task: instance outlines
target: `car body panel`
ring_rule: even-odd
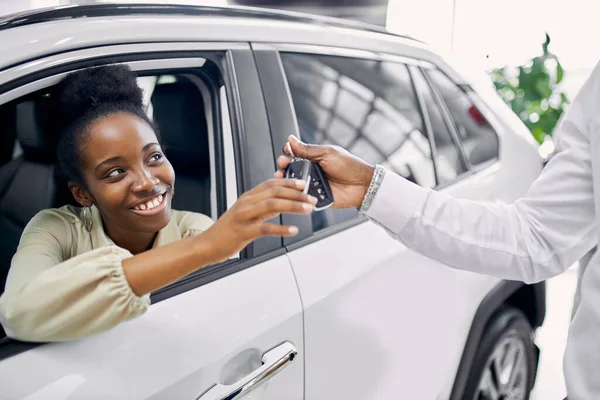
[[[262,354],[285,341],[290,342],[303,354],[302,306],[297,293],[295,280],[286,256],[280,256],[269,261],[195,289],[152,305],[147,313],[136,319],[123,323],[111,330],[91,337],[71,342],[47,344],[0,361],[0,374],[2,385],[2,398],[9,399],[128,399],[194,399],[217,382],[233,382],[259,367]],[[256,393],[254,399],[266,400],[303,399],[303,357],[298,357],[292,364]]]

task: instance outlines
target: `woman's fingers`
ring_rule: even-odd
[[[252,220],[258,219],[263,220],[267,220],[283,213],[304,214],[310,214],[313,209],[313,204],[298,201],[275,198],[269,198],[254,204],[253,206],[252,206],[241,212],[241,218]]]
[[[297,189],[283,186],[273,186],[253,194],[252,199],[253,203],[258,203],[262,201],[267,199],[274,198],[284,199],[307,203],[314,205],[317,203],[317,199],[304,193],[304,192]]]
[[[298,232],[297,227],[280,225],[264,222],[283,213],[298,214],[311,214],[317,201],[315,197],[309,196],[303,192],[306,184],[304,181],[291,179],[273,179],[263,183],[241,196],[236,205],[225,214],[230,216],[225,219],[234,225],[244,241],[254,239],[261,236],[295,236]]]
[[[270,179],[260,184],[246,193],[250,196],[255,196],[260,193],[266,190],[278,187],[294,189],[301,192],[305,189],[305,182],[301,180],[293,179]]]
[[[267,199],[286,199],[300,202],[309,203],[314,206],[317,202],[317,199],[313,196],[308,195],[303,192],[306,184],[305,181],[290,179],[272,179],[265,182],[248,192],[246,201],[256,204]]]
[[[286,237],[298,235],[298,229],[296,226],[280,225],[264,222],[258,226],[258,236],[282,236]]]

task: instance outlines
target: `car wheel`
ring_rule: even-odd
[[[513,308],[502,308],[493,316],[485,330],[476,354],[463,398],[467,400],[528,400],[535,376],[536,362],[535,349],[533,341],[533,331],[527,319],[521,311]]]

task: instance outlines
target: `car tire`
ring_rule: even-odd
[[[533,330],[528,320],[520,310],[513,308],[502,308],[492,316],[484,332],[476,353],[462,399],[467,400],[527,400],[533,387],[536,371],[536,357],[535,346],[533,342]]]

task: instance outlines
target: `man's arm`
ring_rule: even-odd
[[[590,139],[591,123],[600,84],[600,71],[597,67],[567,111],[559,126],[562,151],[552,159],[524,197],[510,206],[486,204],[456,199],[445,194],[421,188],[396,175],[388,172],[367,213],[369,217],[387,229],[392,235],[412,249],[454,267],[504,278],[532,282],[541,281],[562,272],[594,246],[596,242],[595,219]]]
[[[389,231],[391,235],[416,251],[453,267],[503,278],[531,282],[543,280],[560,273],[581,257],[596,244],[595,217],[590,138],[592,130],[592,116],[596,113],[597,97],[600,90],[600,68],[597,66],[566,113],[559,128],[562,150],[544,169],[525,197],[510,205],[493,205],[458,199],[420,187],[388,171],[366,212],[369,218]],[[358,177],[372,173],[373,167],[337,147],[305,145],[291,137],[290,145],[296,155],[319,162],[330,179],[335,198],[344,199],[343,206],[358,206],[363,202],[356,193],[365,193],[369,183]],[[284,168],[287,162],[286,157],[279,157],[279,168]]]

